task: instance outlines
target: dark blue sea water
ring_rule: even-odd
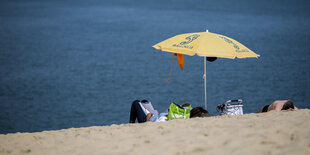
[[[152,45],[177,34],[203,31],[207,29],[211,32],[222,34],[234,38],[262,56],[258,58],[240,59],[220,59],[207,65],[208,111],[212,114],[217,115],[216,106],[230,99],[244,99],[243,113],[256,113],[261,106],[269,104],[278,99],[292,99],[299,108],[310,108],[310,1],[304,0],[241,0],[237,1],[223,0],[212,1],[206,0],[117,0],[100,0],[96,1],[70,0],[65,1],[19,0],[1,0],[0,5],[0,133],[31,132],[78,127],[96,126],[127,123],[131,102],[136,99],[149,99],[158,111],[164,111],[172,101],[181,104],[188,102],[195,106],[204,106],[203,69],[203,58],[198,56],[185,56],[185,67],[182,72],[174,60],[171,82],[167,80],[170,68],[171,54],[153,49]]]

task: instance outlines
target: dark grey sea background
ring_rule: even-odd
[[[161,112],[168,108],[171,101],[180,104],[188,102],[194,107],[204,106],[203,63],[203,58],[198,56],[185,56],[185,67],[183,71],[177,66],[177,61],[173,61],[173,68],[170,83],[167,79],[170,71],[171,53],[159,51],[152,48],[154,44],[178,34],[194,32],[202,32],[207,29],[212,32],[228,36],[237,40],[261,56],[259,58],[235,59],[227,59],[219,58],[216,62],[207,62],[207,78],[208,110],[212,115],[217,115],[216,106],[230,99],[244,99],[243,113],[255,113],[263,106],[279,99],[292,99],[298,108],[310,108],[310,1],[304,0],[240,0],[236,1],[226,0],[102,0],[95,1],[75,0],[1,0],[0,6],[0,133],[33,132],[79,127],[98,126],[128,123],[130,107],[133,100],[138,99],[147,99],[151,101],[156,109]]]

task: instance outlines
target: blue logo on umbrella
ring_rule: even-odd
[[[223,39],[224,39],[224,41],[230,44],[232,44],[236,51],[237,52],[250,52],[246,49],[240,49],[239,46],[229,39],[225,37],[221,36],[218,36]]]
[[[192,34],[194,35],[191,35],[185,38],[187,41],[184,41],[178,44],[173,44],[172,46],[184,48],[192,49],[194,47],[190,45],[186,45],[192,42],[197,39],[200,35],[196,34]]]

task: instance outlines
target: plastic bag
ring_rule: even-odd
[[[172,102],[170,105],[169,111],[168,114],[168,120],[173,119],[177,119],[181,118],[186,119],[190,118],[190,111],[191,105],[188,106],[187,109],[184,109],[180,106]]]

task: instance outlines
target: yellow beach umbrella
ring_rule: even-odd
[[[207,110],[207,102],[206,79],[206,57],[214,57],[229,58],[234,59],[235,57],[240,58],[254,57],[258,59],[259,55],[255,53],[237,41],[233,39],[223,35],[212,33],[207,31],[205,32],[189,33],[177,35],[173,37],[163,41],[153,46],[155,49],[159,50],[173,53],[190,55],[192,56],[196,54],[204,57],[204,73],[203,78],[204,76],[205,92],[205,107]]]

